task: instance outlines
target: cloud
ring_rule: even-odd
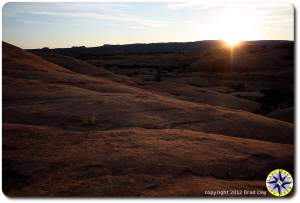
[[[131,5],[119,3],[9,3],[10,5],[4,11],[4,15],[7,17],[18,17],[20,18],[27,15],[39,15],[50,16],[54,17],[57,16],[72,17],[89,20],[90,19],[98,20],[117,21],[122,23],[126,22],[136,26],[138,25],[155,28],[165,26],[163,25],[167,24],[161,21],[153,20],[137,15],[130,14],[129,10],[134,7]]]
[[[53,25],[56,23],[52,22],[48,22],[35,20],[20,19],[18,20],[26,24],[30,24],[34,25],[37,24],[46,25],[44,24],[49,25]]]
[[[87,12],[61,12],[43,11],[36,11],[38,12],[34,12],[31,14],[39,15],[58,16],[73,17],[84,18],[88,18],[98,20],[108,20],[113,21],[126,22],[133,23],[149,27],[160,27],[165,25],[161,22],[152,20],[145,19],[137,16],[128,15],[122,14],[124,15],[111,15],[95,13]]]
[[[218,12],[228,13],[228,11],[236,9],[240,13],[251,18],[254,24],[262,24],[274,27],[289,26],[293,27],[293,8],[291,4],[284,2],[275,2],[271,1],[271,3],[267,1],[251,0],[237,1],[239,0],[229,0],[225,1],[215,0],[191,0],[189,1],[173,2],[165,4],[165,8],[174,12],[179,11],[185,11],[187,12],[192,10],[199,11],[199,15],[201,15],[201,11],[206,10],[214,11],[214,10],[218,9]],[[224,14],[216,13],[216,18],[219,16],[224,16]]]
[[[180,1],[170,2],[166,4],[165,8],[176,11],[176,10],[189,9],[194,9],[201,10],[217,8],[223,8],[235,6],[238,6],[242,8],[252,8],[259,9],[263,8],[263,9],[267,8],[272,9],[272,8],[283,9],[287,6],[291,6],[292,5],[285,2],[274,2],[274,0],[267,0],[263,1],[259,0],[245,0],[243,1],[237,0],[189,0],[187,1]]]

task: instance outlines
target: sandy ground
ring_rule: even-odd
[[[270,171],[277,168],[284,168],[293,173],[293,139],[294,124],[249,112],[258,107],[258,103],[210,89],[181,85],[177,87],[173,82],[164,81],[161,85],[142,84],[123,75],[121,76],[70,57],[48,56],[48,60],[3,42],[3,191],[10,196],[158,196],[162,197],[175,196],[204,196],[206,190],[228,189],[265,190],[265,178]]]

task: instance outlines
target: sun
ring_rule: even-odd
[[[228,46],[233,47],[237,46],[240,42],[241,40],[233,38],[229,38],[227,39],[223,39]]]
[[[229,10],[227,10],[223,13],[221,22],[220,26],[221,30],[221,38],[228,46],[232,47],[236,46],[242,41],[255,39],[257,34],[254,24],[255,26],[255,21],[254,17],[244,13],[239,10],[239,9],[232,8]]]

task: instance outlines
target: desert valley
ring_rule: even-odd
[[[52,49],[48,48],[25,50],[4,42],[2,43],[3,63],[3,190],[9,196],[156,196],[162,197],[204,196],[206,190],[244,189],[251,190],[266,190],[265,181],[267,173],[277,168],[283,168],[294,174],[294,41],[267,41],[246,41],[235,47],[229,47],[221,41],[210,41],[117,45],[105,45],[91,48],[79,47]]]

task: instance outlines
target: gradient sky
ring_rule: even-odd
[[[166,2],[136,3],[132,2],[124,3],[25,3],[6,3],[2,9],[3,21],[3,40],[10,43],[23,48],[60,47],[83,46],[99,46],[105,44],[122,44],[135,43],[196,41],[214,39],[223,39],[227,37],[237,37],[243,40],[294,40],[294,10],[291,4],[285,3],[240,1],[233,0],[226,3],[214,0],[199,0],[186,2]]]

